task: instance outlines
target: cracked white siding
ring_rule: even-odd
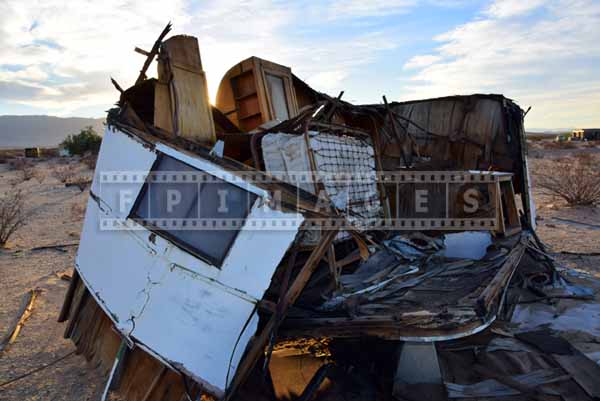
[[[228,376],[231,380],[243,351],[256,329],[257,317],[252,315],[256,301],[261,299],[270,282],[273,272],[295,237],[297,230],[259,231],[248,229],[248,222],[260,218],[287,217],[301,219],[301,215],[276,211],[264,206],[260,199],[255,203],[220,270],[186,252],[159,236],[150,242],[150,231],[100,231],[101,216],[125,218],[131,207],[119,208],[119,191],[125,188],[133,192],[133,200],[137,196],[143,184],[99,184],[96,176],[91,191],[97,196],[89,199],[76,266],[92,293],[115,322],[120,331],[146,346],[165,360],[181,366],[218,393],[225,390],[230,358],[233,364]],[[101,149],[96,175],[104,171],[149,171],[157,155],[125,134],[107,129]],[[162,151],[196,166],[223,171],[220,167],[182,154],[161,144]],[[253,187],[253,192],[264,195],[261,189]],[[248,320],[247,328],[241,333]]]

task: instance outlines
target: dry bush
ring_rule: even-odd
[[[70,187],[74,186],[78,188],[82,193],[91,183],[91,179],[82,175],[77,175],[67,182],[66,181],[65,186]]]
[[[34,177],[38,183],[38,184],[42,184],[46,178],[47,176],[47,172],[43,170],[37,169],[35,169],[34,176]]]
[[[21,189],[16,190],[11,190],[0,196],[0,247],[4,247],[12,235],[21,227],[25,224],[27,215],[24,211],[24,203],[25,197]]]
[[[544,141],[542,142],[541,143],[543,148],[546,149],[576,149],[579,147],[578,146],[577,142],[573,141]]]
[[[600,164],[598,159],[590,154],[579,154],[572,157],[559,159],[555,161],[551,167],[542,169],[538,172],[537,184],[545,193],[557,196],[563,199],[570,205],[594,205],[600,203]]]
[[[67,166],[56,167],[51,170],[52,171],[52,175],[62,183],[65,184],[69,183],[75,177],[77,172],[76,171],[73,167],[67,165]]]
[[[22,181],[28,181],[35,177],[36,171],[34,163],[27,159],[23,158],[19,158],[11,161],[10,164],[12,168],[20,173],[22,177]]]

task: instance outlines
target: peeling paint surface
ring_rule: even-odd
[[[162,237],[144,229],[131,231],[122,230],[114,231],[100,229],[101,217],[127,217],[132,205],[121,206],[118,192],[124,188],[132,192],[134,201],[142,187],[142,183],[120,184],[98,184],[98,175],[105,171],[148,171],[156,158],[156,153],[119,131],[106,130],[92,189],[95,196],[89,198],[77,261],[77,267],[89,290],[108,312],[119,330],[171,363],[180,366],[198,378],[216,394],[225,390],[227,376],[231,380],[243,352],[258,323],[258,319],[254,313],[256,303],[263,295],[275,270],[297,233],[296,229],[272,231],[250,229],[248,223],[254,219],[284,217],[302,219],[301,215],[273,210],[258,198],[220,269],[186,252]],[[218,170],[226,175],[225,170],[204,160],[193,161],[193,165]],[[169,149],[169,155],[191,164],[191,156],[179,154],[177,150]],[[261,196],[267,195],[257,188]]]

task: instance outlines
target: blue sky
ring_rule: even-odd
[[[174,1],[148,0],[63,1],[51,0],[28,1],[2,0],[0,6],[0,114],[48,114],[66,116],[100,117],[118,98],[109,80],[112,75],[124,87],[132,84],[144,58],[132,50],[136,46],[148,49],[168,19],[174,22],[174,33],[190,34],[199,37],[201,54],[209,85],[209,93],[213,96],[225,71],[240,60],[254,55],[290,66],[297,75],[319,90],[334,94],[344,89],[346,100],[357,103],[379,103],[383,94],[394,100],[408,100],[455,94],[502,93],[515,100],[524,108],[533,107],[526,120],[528,129],[600,126],[600,0],[393,0],[316,2],[305,0],[290,2],[267,0]]]

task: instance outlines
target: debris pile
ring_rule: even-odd
[[[59,320],[68,322],[65,333],[89,359],[97,360],[109,372],[105,395],[115,390],[129,400],[234,399],[404,400],[481,398],[508,399],[593,399],[600,396],[597,379],[600,368],[559,333],[530,324],[526,309],[555,299],[590,300],[595,292],[560,272],[535,233],[535,210],[531,199],[524,139],[523,112],[514,102],[500,95],[456,96],[410,102],[355,105],[312,89],[288,68],[253,56],[231,68],[220,83],[215,106],[210,105],[197,39],[189,36],[168,36],[168,25],[149,52],[135,48],[147,58],[135,85],[125,90],[113,80],[121,95],[116,108],[110,110],[90,197],[75,269]],[[154,58],[158,65],[158,79],[145,77]]]

